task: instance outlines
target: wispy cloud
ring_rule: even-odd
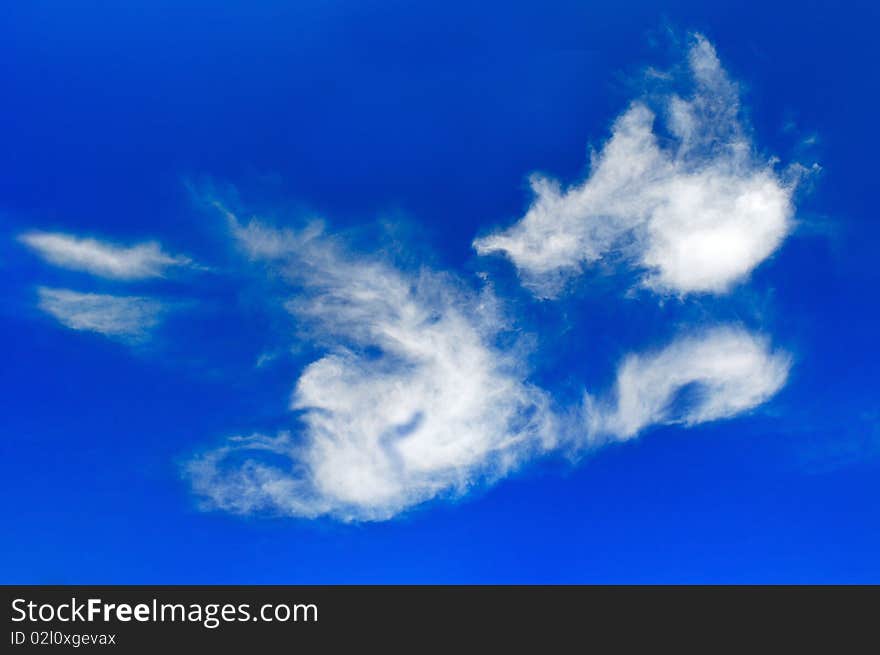
[[[730,417],[753,408],[770,398],[785,382],[790,361],[784,353],[771,351],[765,339],[734,327],[718,327],[695,336],[683,337],[658,352],[629,355],[621,365],[615,389],[601,400],[589,396],[580,410],[557,408],[548,393],[528,382],[521,348],[499,346],[499,336],[511,327],[490,287],[474,293],[451,275],[425,270],[405,272],[373,257],[352,253],[316,224],[302,231],[280,231],[254,221],[244,227],[228,214],[239,244],[252,258],[271,262],[295,288],[286,306],[326,354],[307,366],[295,384],[290,407],[297,415],[298,426],[286,432],[235,437],[190,459],[185,468],[194,490],[208,507],[239,513],[266,511],[301,517],[328,515],[344,520],[383,520],[429,499],[460,495],[475,486],[498,480],[523,463],[555,451],[593,449],[609,441],[626,439],[655,424],[679,423],[689,425]],[[684,404],[675,401],[689,385],[696,389]]]
[[[785,385],[792,360],[787,353],[772,350],[767,339],[737,327],[723,326],[713,328],[698,335],[681,337],[661,350],[644,354],[631,354],[624,359],[617,372],[615,387],[610,397],[599,400],[586,396],[585,409],[588,441],[594,445],[610,439],[625,440],[633,437],[647,427],[657,424],[681,424],[687,426],[734,416],[762,404]]]
[[[641,272],[641,285],[657,292],[684,295],[694,293],[725,293],[777,249],[792,228],[793,191],[802,167],[794,166],[782,174],[775,171],[773,161],[760,158],[740,120],[739,88],[728,78],[710,42],[695,34],[688,55],[688,69],[694,93],[687,98],[667,93],[660,105],[663,131],[657,128],[657,117],[646,101],[636,101],[614,122],[611,137],[593,160],[588,179],[565,190],[558,182],[536,175],[530,181],[536,197],[525,216],[509,228],[473,241],[478,254],[502,253],[516,265],[523,283],[539,297],[556,297],[569,279],[601,260],[623,261]]]
[[[146,337],[150,329],[158,324],[164,309],[163,304],[150,298],[131,296],[119,296],[77,292],[73,290],[38,287],[39,308],[52,316],[65,326],[71,329],[96,332],[117,340],[130,341],[137,341]]]
[[[327,348],[327,354],[305,368],[295,386],[290,409],[299,412],[302,428],[295,438],[289,435],[239,437],[190,461],[187,469],[195,490],[211,505],[238,513],[265,509],[308,518],[327,514],[348,520],[383,520],[410,506],[438,496],[460,494],[478,482],[499,478],[532,454],[554,448],[559,434],[545,393],[525,382],[525,373],[515,353],[496,344],[506,325],[491,290],[473,293],[449,275],[426,270],[403,272],[384,262],[352,253],[314,228],[301,232],[279,232],[255,222],[235,229],[239,242],[253,256],[274,259],[298,292],[286,305],[295,318],[311,327],[311,335]]]
[[[170,255],[164,252],[159,244],[155,242],[142,243],[131,246],[123,246],[90,238],[83,238],[63,233],[29,232],[20,236],[19,240],[34,250],[45,260],[54,265],[72,270],[81,271],[107,278],[123,280],[132,280],[159,277],[163,276],[168,268],[190,266],[194,263],[187,257]]]

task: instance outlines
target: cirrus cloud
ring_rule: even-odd
[[[237,512],[269,510],[308,518],[328,514],[346,520],[384,520],[409,507],[439,496],[460,495],[477,483],[499,478],[535,454],[554,448],[560,434],[547,394],[525,381],[525,370],[515,351],[497,343],[505,323],[491,290],[471,292],[449,275],[428,270],[403,272],[380,260],[353,254],[314,228],[299,233],[277,231],[254,222],[234,228],[240,244],[251,256],[272,259],[296,290],[286,307],[326,349],[326,354],[307,366],[296,382],[289,408],[297,413],[301,428],[294,437],[289,433],[232,438],[220,447],[197,456],[186,467],[195,491],[211,506]]]

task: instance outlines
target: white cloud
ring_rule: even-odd
[[[305,368],[295,386],[290,408],[300,413],[301,430],[295,435],[238,437],[193,459],[186,468],[195,490],[212,506],[235,512],[266,510],[304,517],[331,515],[344,520],[380,520],[433,497],[461,494],[476,483],[496,480],[533,454],[555,447],[557,434],[546,394],[524,381],[525,374],[514,351],[496,345],[504,324],[491,290],[478,294],[462,287],[453,277],[426,270],[406,274],[379,260],[354,255],[313,227],[301,233],[275,231],[254,222],[243,228],[233,221],[233,228],[244,249],[254,257],[274,259],[298,290],[287,306],[292,314],[310,327],[310,334],[327,348],[327,354]]]
[[[659,293],[725,293],[778,248],[792,227],[792,197],[798,168],[792,168],[789,181],[774,170],[772,161],[761,161],[740,122],[738,89],[725,73],[710,42],[696,34],[689,52],[688,67],[695,91],[689,98],[667,95],[663,109],[667,133],[657,134],[655,113],[643,102],[635,102],[614,122],[611,137],[593,161],[587,180],[564,190],[557,182],[535,175],[530,182],[536,197],[525,216],[511,227],[473,241],[478,254],[503,253],[517,266],[523,284],[541,298],[558,296],[567,280],[596,262],[622,260],[643,273],[640,284]]]
[[[699,335],[680,338],[661,350],[646,354],[632,354],[626,357],[618,369],[616,383],[611,397],[603,400],[586,397],[585,408],[588,440],[594,445],[610,440],[624,440],[634,437],[645,428],[655,424],[682,424],[686,426],[731,417],[760,405],[771,397],[785,384],[791,363],[790,357],[782,351],[772,351],[766,339],[734,327],[716,327]]]
[[[54,265],[107,278],[127,280],[161,277],[168,268],[192,265],[191,259],[181,256],[173,256],[164,252],[158,243],[152,242],[138,244],[128,247],[105,242],[90,238],[83,238],[61,233],[31,232],[19,236],[20,240],[34,250],[44,259]]]
[[[148,298],[131,296],[118,296],[76,292],[71,290],[40,287],[38,291],[39,299],[38,307],[55,318],[61,323],[71,329],[97,332],[106,336],[126,341],[136,341],[145,337],[150,329],[159,323],[164,306],[157,301]]]

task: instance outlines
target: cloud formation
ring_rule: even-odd
[[[687,427],[740,415],[762,405],[784,386],[792,363],[789,354],[772,347],[768,338],[739,326],[706,324],[686,330],[662,348],[624,356],[611,389],[567,406],[530,382],[522,348],[504,338],[516,332],[489,284],[476,291],[452,275],[430,270],[403,270],[375,256],[357,254],[314,224],[301,231],[277,230],[255,220],[244,226],[227,211],[228,224],[242,250],[253,260],[266,262],[293,287],[286,307],[307,339],[324,353],[304,368],[295,384],[290,403],[294,416],[290,431],[234,437],[192,458],[185,467],[193,488],[207,507],[242,513],[265,511],[308,518],[328,515],[345,521],[384,520],[431,499],[458,496],[477,485],[492,483],[528,461],[554,453],[579,453],[635,437],[654,426],[675,424]],[[724,294],[770,256],[791,231],[797,167],[778,174],[773,161],[760,159],[739,119],[739,97],[709,41],[695,34],[687,56],[691,96],[665,95],[659,121],[647,102],[634,102],[617,120],[586,181],[564,190],[555,182],[535,175],[531,181],[536,197],[526,216],[509,228],[474,241],[479,254],[503,253],[516,265],[522,282],[541,298],[557,297],[571,278],[597,263],[627,266],[638,273],[640,285],[661,295]]]
[[[723,326],[713,328],[700,335],[681,337],[661,350],[649,353],[628,355],[618,368],[614,390],[610,397],[602,400],[586,396],[585,409],[588,439],[594,444],[609,440],[624,440],[632,438],[647,427],[657,424],[679,424],[687,426],[734,416],[762,404],[782,388],[787,378],[791,363],[790,356],[784,352],[771,350],[767,339],[735,327]]]
[[[725,293],[778,248],[792,227],[793,196],[798,166],[781,175],[774,170],[773,161],[761,160],[739,120],[739,95],[737,86],[728,77],[709,41],[696,34],[688,53],[688,69],[694,92],[688,99],[669,93],[660,104],[665,132],[657,129],[657,117],[646,102],[636,101],[614,122],[609,140],[592,161],[590,176],[583,182],[564,190],[558,182],[536,175],[530,179],[535,198],[525,216],[508,228],[473,241],[478,254],[501,253],[514,263],[524,285],[541,298],[557,297],[567,281],[598,261],[623,262],[641,273],[640,285],[661,294]]]
[[[346,521],[385,520],[431,499],[457,497],[475,487],[493,483],[529,461],[555,453],[575,454],[633,438],[654,426],[675,424],[687,427],[735,416],[761,406],[784,386],[792,363],[788,353],[771,347],[769,338],[737,326],[705,325],[684,332],[660,349],[626,355],[620,362],[612,388],[600,394],[581,392],[571,404],[532,384],[525,361],[531,339],[521,333],[485,277],[479,289],[450,273],[401,267],[378,255],[359,253],[314,223],[301,230],[276,229],[255,219],[245,225],[217,202],[212,202],[225,216],[239,250],[288,285],[284,305],[301,337],[322,353],[302,370],[292,388],[289,430],[232,437],[188,459],[184,471],[204,507],[239,513],[265,512],[308,518],[327,516]],[[567,189],[547,178],[533,176],[534,201],[524,217],[509,228],[473,241],[478,254],[502,253],[515,264],[523,284],[541,298],[559,296],[566,283],[592,264],[624,265],[638,272],[640,286],[661,294],[725,293],[778,248],[792,228],[793,195],[800,168],[777,173],[772,160],[761,160],[740,120],[739,96],[708,40],[695,34],[687,56],[692,95],[665,94],[658,119],[646,100],[634,102],[616,121],[586,180]],[[156,241],[126,246],[67,234],[34,231],[17,238],[53,265],[120,281],[162,277],[171,268],[200,268],[188,257],[168,255]],[[145,339],[170,306],[158,299],[38,287],[39,308],[70,329],[95,332],[130,344]],[[275,356],[268,351],[256,360],[258,369]],[[234,282],[240,271],[228,270],[223,282]]]
[[[164,252],[159,244],[155,242],[142,243],[127,247],[105,242],[90,238],[84,238],[62,233],[30,232],[20,236],[19,240],[35,251],[45,260],[54,265],[72,270],[85,272],[105,278],[124,280],[131,280],[160,277],[170,268],[192,265],[192,260],[183,256],[173,256]]]
[[[149,330],[158,324],[164,309],[161,303],[149,298],[133,296],[121,296],[76,292],[72,290],[38,287],[38,307],[70,329],[96,332],[115,339],[125,341],[138,341],[146,337]]]
[[[461,494],[476,483],[501,477],[529,456],[554,448],[560,435],[546,393],[525,382],[525,372],[515,352],[496,343],[505,325],[492,291],[473,292],[448,275],[428,270],[403,272],[380,260],[352,254],[314,227],[300,233],[277,231],[255,222],[234,229],[243,248],[254,257],[273,260],[298,291],[286,306],[328,352],[306,367],[296,383],[289,407],[298,413],[301,429],[295,434],[241,436],[190,461],[187,470],[195,490],[212,506],[235,512],[266,510],[304,517],[331,515],[344,520],[380,520],[433,497]]]

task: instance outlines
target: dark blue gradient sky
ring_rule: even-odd
[[[880,446],[877,174],[878,10],[874,3],[656,2],[177,2],[75,3],[12,0],[0,7],[0,322],[6,348],[0,364],[0,581],[5,583],[730,582],[880,582]],[[795,358],[788,384],[774,399],[747,416],[690,428],[661,427],[574,464],[553,456],[455,502],[431,502],[389,522],[357,524],[200,511],[180,469],[188,455],[232,434],[286,427],[292,384],[316,352],[311,344],[271,368],[253,368],[259,353],[279,347],[276,315],[255,301],[264,282],[224,273],[130,284],[125,292],[157,294],[196,309],[174,315],[148,344],[130,348],[93,334],[63,329],[35,308],[35,286],[44,285],[112,292],[121,286],[48,266],[15,240],[30,229],[100,235],[127,243],[151,239],[219,270],[233,259],[224,224],[195,199],[207,189],[280,224],[318,213],[335,229],[390,222],[416,258],[470,279],[479,268],[471,243],[475,236],[521,216],[530,199],[526,177],[536,169],[570,184],[586,174],[588,145],[601,146],[615,117],[639,94],[639,73],[648,65],[667,67],[681,60],[681,40],[690,29],[704,32],[743,91],[743,106],[760,152],[823,167],[797,194],[797,228],[780,250],[729,297],[690,303],[622,300],[614,281],[597,280],[550,308],[524,295],[510,266],[494,263],[498,290],[511,300],[524,329],[545,339],[532,363],[534,380],[564,399],[610,383],[621,354],[663,343],[682,323],[731,319],[766,332]]]

